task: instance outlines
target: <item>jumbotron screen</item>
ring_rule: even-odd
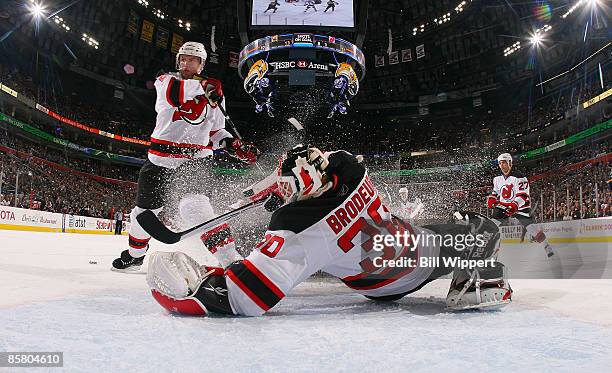
[[[253,0],[252,4],[251,21],[251,26],[257,27],[276,26],[314,26],[352,28],[355,27],[354,20],[354,7],[353,0]]]

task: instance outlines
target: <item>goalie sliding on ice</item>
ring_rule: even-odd
[[[151,255],[147,277],[154,298],[167,310],[178,314],[204,315],[211,313],[254,316],[261,315],[272,308],[296,286],[320,270],[338,278],[355,291],[371,299],[382,301],[393,301],[418,290],[434,279],[453,272],[453,278],[447,298],[448,309],[500,307],[510,302],[512,291],[507,283],[504,266],[495,260],[500,237],[497,223],[475,213],[456,213],[459,223],[419,227],[411,225],[392,215],[382,202],[360,159],[345,151],[324,153],[317,149],[300,145],[287,152],[278,168],[273,186],[267,190],[279,201],[264,237],[247,258],[233,263],[226,258],[235,258],[234,240],[227,225],[220,225],[205,232],[202,237],[209,251],[219,260],[221,267],[202,266],[184,253],[157,252]],[[414,240],[419,235],[436,235],[447,237],[480,237],[466,246],[468,240],[442,241]],[[375,238],[381,235],[393,235],[411,237],[407,242],[375,246]],[[474,268],[427,265],[425,263],[463,263],[467,261],[491,264]],[[388,266],[380,266],[384,259]],[[400,263],[414,263],[404,267]],[[268,198],[267,209],[272,204]]]

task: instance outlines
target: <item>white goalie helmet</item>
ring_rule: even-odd
[[[408,198],[408,193],[409,195],[408,189],[405,187],[401,187],[399,190],[399,194],[402,199],[405,200]]]
[[[509,164],[510,166],[512,163],[512,157],[510,153],[501,153],[497,158],[498,163],[501,161],[507,161]]]
[[[180,55],[186,55],[198,57],[202,60],[198,69],[198,75],[203,71],[204,66],[207,59],[207,53],[205,47],[202,43],[189,41],[183,44],[180,48],[176,56],[176,69],[178,70],[180,69],[179,62]]]

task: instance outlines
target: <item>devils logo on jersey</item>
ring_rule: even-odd
[[[509,200],[513,198],[514,196],[513,184],[505,184],[501,189],[501,195],[502,199],[507,200]]]
[[[200,125],[206,118],[208,107],[207,109],[208,100],[202,96],[198,96],[193,99],[187,101],[179,107],[175,111],[172,118],[173,122],[177,121],[182,120],[192,125]]]

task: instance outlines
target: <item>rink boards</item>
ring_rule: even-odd
[[[43,211],[24,209],[6,206],[0,206],[0,229],[45,232],[70,233],[93,234],[114,234],[115,226],[115,220],[87,217],[69,214],[54,213]],[[123,224],[122,234],[127,234],[130,224],[124,221]]]
[[[552,244],[572,244],[593,243],[612,244],[612,217],[600,218],[562,221],[538,224],[542,228],[547,237],[548,242]],[[521,225],[501,226],[500,228],[502,235],[502,245],[514,245],[521,244],[522,229]],[[529,243],[530,237],[526,234],[524,242]]]
[[[55,213],[4,206],[0,206],[0,229],[47,232],[79,233],[90,234],[114,234],[115,220],[94,218],[68,214]],[[612,244],[612,217],[605,218],[587,219],[554,222],[541,224],[549,242],[553,244],[568,244],[593,243]],[[502,240],[502,245],[516,245],[521,244],[522,226],[518,225],[501,226]],[[126,233],[129,229],[129,223],[124,221],[122,232]],[[530,237],[525,237],[525,242],[529,242]]]

